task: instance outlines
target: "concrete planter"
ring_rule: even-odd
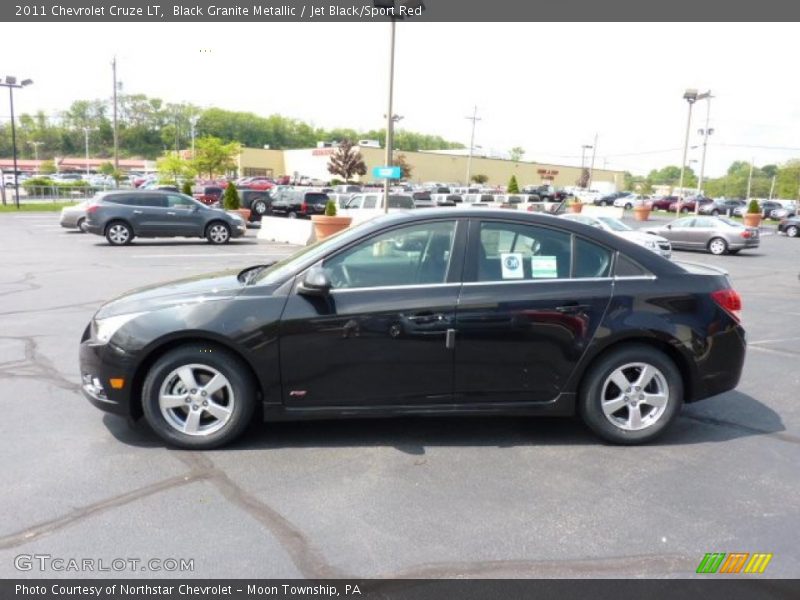
[[[580,213],[582,212],[583,204],[581,203],[571,203],[573,204],[568,204],[567,209],[568,212],[573,213]]]
[[[759,213],[744,213],[743,219],[745,226],[752,227],[760,227],[762,219],[762,215]]]
[[[315,236],[317,240],[322,240],[349,227],[353,219],[348,216],[337,216],[313,215],[311,219],[314,226]]]

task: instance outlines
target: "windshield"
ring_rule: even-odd
[[[597,217],[597,219],[603,223],[607,227],[613,231],[633,231],[633,228],[618,220],[610,217]]]
[[[726,217],[717,217],[718,221],[724,223],[729,226],[738,227],[743,227],[740,223],[733,221]]]

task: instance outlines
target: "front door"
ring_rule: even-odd
[[[453,372],[452,331],[459,291],[465,224],[452,219],[441,219],[397,228],[358,242],[321,263],[332,279],[333,287],[328,296],[317,298],[291,293],[280,324],[280,351],[284,402],[287,408],[349,406],[385,408],[448,403],[452,398]]]
[[[169,225],[171,235],[180,236],[187,236],[191,237],[203,235],[203,226],[204,220],[201,207],[193,200],[185,196],[178,194],[169,194],[167,197],[167,214]]]
[[[576,366],[595,334],[611,298],[613,285],[610,275],[612,252],[608,249],[563,231],[530,224],[476,219],[471,222],[465,275],[456,321],[455,366],[455,402],[493,405],[512,402],[547,402],[555,399],[568,381]]]

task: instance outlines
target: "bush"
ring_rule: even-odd
[[[519,185],[515,176],[516,175],[512,175],[507,188],[507,193],[512,194],[516,194],[520,193]]]
[[[325,211],[325,216],[336,216],[337,212],[337,207],[335,201],[330,199],[326,202]]]
[[[236,210],[240,208],[240,201],[237,189],[234,183],[230,182],[226,188],[222,198],[222,203],[225,210]]]
[[[188,180],[183,182],[182,189],[181,188],[182,193],[188,196],[192,196],[193,191],[192,189],[192,185]]]
[[[759,214],[761,211],[761,209],[757,201],[758,200],[753,199],[749,202],[747,210],[748,215],[749,214]]]
[[[35,177],[27,180],[22,184],[24,188],[41,187],[50,187],[55,185],[55,182],[49,178],[45,177]]]
[[[344,183],[341,179],[336,178],[332,178],[330,182],[330,184],[331,186],[340,185]]]

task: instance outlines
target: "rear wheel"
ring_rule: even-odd
[[[297,213],[293,211],[289,211],[287,215],[288,218],[292,219],[296,219],[297,217]]]
[[[680,211],[682,213],[688,213],[690,209],[687,207],[682,207]]]
[[[636,444],[650,441],[664,432],[677,417],[683,402],[683,384],[679,371],[671,359],[661,352],[651,347],[636,344],[619,348],[601,357],[591,368],[583,380],[579,398],[579,410],[584,421],[594,432],[607,441],[617,444]]]
[[[175,348],[157,360],[148,373],[142,389],[143,411],[148,423],[161,438],[172,445],[190,449],[209,449],[229,443],[240,435],[251,420],[256,404],[255,385],[248,371],[238,358],[224,349],[197,344]]]
[[[267,213],[267,204],[263,200],[259,200],[252,204],[253,213],[259,216],[259,218],[263,216]]]
[[[118,246],[129,244],[133,237],[133,232],[131,228],[127,223],[120,221],[114,221],[107,226],[105,236],[107,240],[111,245]]]
[[[630,203],[626,203],[624,207],[626,211],[627,210],[630,210],[632,208],[632,204]]]
[[[725,254],[728,250],[728,244],[724,239],[716,237],[711,239],[708,243],[708,249],[712,254],[717,255],[721,255]]]
[[[85,233],[84,227],[85,223],[85,218],[79,218],[76,224],[77,229],[82,233]]]
[[[789,237],[797,237],[800,232],[797,226],[791,225],[786,229],[786,235]]]
[[[206,230],[206,239],[211,243],[217,245],[226,244],[230,239],[230,228],[224,223],[218,221],[210,223]]]
[[[718,216],[720,215],[720,211],[716,209],[715,209],[710,213],[714,216]]]

